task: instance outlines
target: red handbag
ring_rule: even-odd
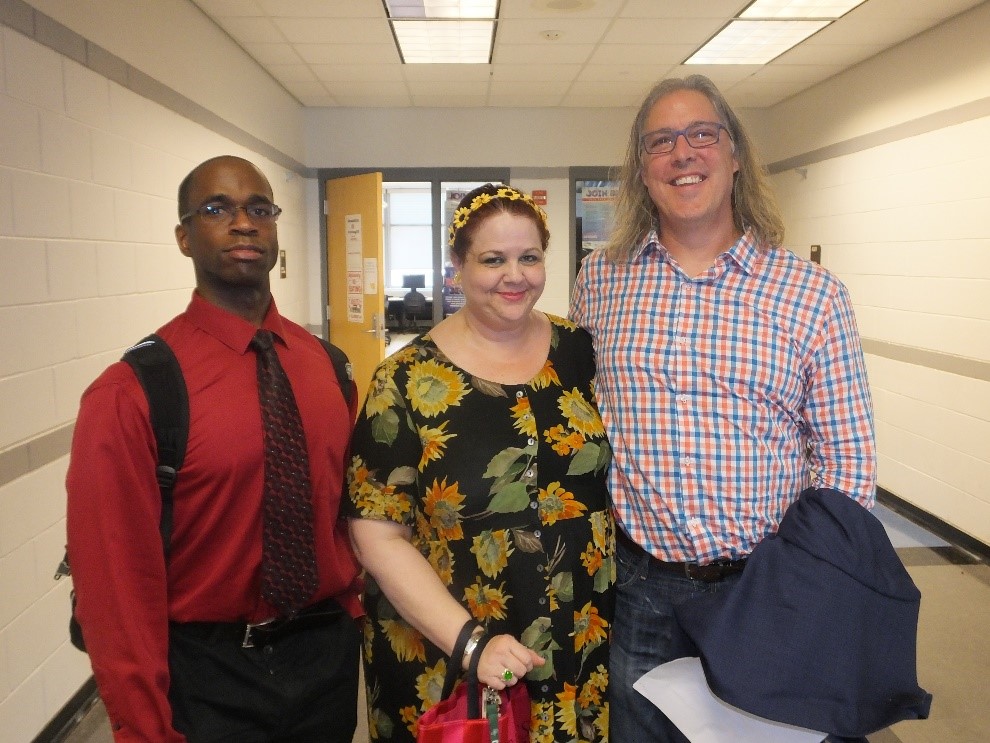
[[[417,743],[529,743],[529,735],[531,711],[529,695],[525,683],[520,682],[499,692],[477,681],[477,664],[487,636],[479,643],[471,657],[470,667],[464,681],[451,694],[451,689],[456,681],[459,669],[454,659],[462,654],[455,651],[448,665],[442,699],[419,718],[417,732]]]

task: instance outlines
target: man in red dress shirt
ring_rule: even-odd
[[[351,741],[356,724],[359,630],[359,571],[337,513],[355,404],[347,405],[327,352],[309,332],[280,315],[271,294],[269,274],[279,256],[276,223],[279,212],[269,182],[256,166],[240,158],[224,155],[198,165],[179,186],[177,239],[181,252],[193,260],[197,285],[187,310],[156,331],[176,353],[188,390],[190,423],[187,453],[174,490],[173,526],[167,559],[159,533],[161,498],[155,472],[157,450],[146,397],[129,364],[113,363],[84,393],[75,431],[68,474],[68,547],[78,601],[76,611],[116,741],[192,742],[221,741]],[[317,587],[304,608],[287,616],[261,596],[261,575],[265,449],[253,338],[258,328],[270,330],[298,406],[309,464]],[[249,626],[276,620],[255,630]]]

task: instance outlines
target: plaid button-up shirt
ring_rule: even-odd
[[[598,367],[597,394],[603,420],[614,451],[609,484],[617,520],[630,537],[662,560],[701,562],[746,556],[768,534],[774,533],[785,509],[809,485],[838,489],[868,507],[873,507],[876,469],[872,409],[860,339],[847,289],[827,271],[782,249],[761,249],[748,232],[699,277],[687,277],[652,232],[627,263],[613,263],[599,250],[585,259],[573,294],[570,316],[593,335]]]

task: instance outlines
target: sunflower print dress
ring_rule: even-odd
[[[588,333],[563,318],[548,315],[552,328],[551,349],[542,371],[526,384],[504,385],[474,377],[448,360],[426,333],[379,365],[355,430],[349,473],[349,501],[342,506],[349,517],[394,521],[412,528],[412,540],[450,592],[490,634],[510,633],[548,661],[525,677],[532,702],[531,742],[608,741],[608,635],[613,612],[614,536],[604,476],[612,454],[593,397],[594,357]],[[371,740],[415,741],[418,716],[439,700],[449,658],[402,619],[369,575],[365,598],[367,615],[363,649]]]

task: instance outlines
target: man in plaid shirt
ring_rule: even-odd
[[[609,483],[617,522],[617,602],[612,638],[610,700],[611,739],[620,743],[687,740],[662,713],[631,687],[635,680],[661,663],[697,653],[676,623],[673,606],[699,593],[721,591],[737,582],[748,556],[759,541],[775,532],[785,510],[805,487],[835,488],[867,507],[873,507],[876,469],[871,402],[858,332],[847,289],[829,272],[782,249],[783,224],[763,166],[737,116],[707,77],[660,81],[645,99],[632,126],[610,242],[584,260],[572,300],[571,318],[592,333],[598,358],[597,396],[614,454]]]

